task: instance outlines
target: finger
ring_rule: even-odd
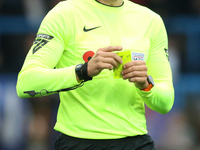
[[[143,84],[146,82],[146,77],[133,77],[135,78],[131,78],[130,77],[129,82],[132,82],[140,84],[140,83]]]
[[[111,52],[116,51],[120,51],[124,48],[121,46],[109,46],[107,47],[101,48],[97,51]]]
[[[114,62],[117,62],[121,64],[123,64],[123,61],[121,57],[114,53],[105,53],[107,54],[103,57],[109,58],[113,58],[112,59],[116,61]],[[116,65],[115,67],[117,67]]]
[[[114,68],[112,64],[108,63],[99,62],[97,65],[98,70],[108,69],[111,70]]]
[[[99,51],[96,53],[96,57],[103,58],[101,57],[106,58],[111,58],[117,62],[121,64],[123,63],[123,62],[121,57],[114,53],[108,52]]]
[[[102,61],[103,63],[107,63],[113,65],[111,66],[117,67],[118,65],[117,61],[115,59],[111,58],[103,58]]]
[[[132,72],[125,74],[123,74],[123,79],[139,78],[137,77],[141,78],[146,78],[147,76],[147,72],[145,71],[134,71],[136,72]]]
[[[147,66],[146,65],[142,65],[140,66],[132,66],[128,68],[123,70],[122,73],[122,75],[125,75],[132,72],[139,71],[143,71],[147,72]]]
[[[135,66],[146,65],[145,61],[139,60],[136,60],[129,62],[124,65],[123,68],[126,69],[130,67]]]

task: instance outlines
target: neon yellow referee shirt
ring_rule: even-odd
[[[54,129],[70,136],[89,139],[113,139],[145,134],[147,133],[144,104],[156,111],[163,114],[168,112],[172,107],[174,99],[174,92],[171,71],[166,52],[168,48],[167,35],[163,22],[159,15],[146,8],[126,0],[122,6],[118,7],[112,7],[101,4],[94,0],[67,0],[60,3],[48,13],[41,24],[36,38],[26,58],[23,66],[18,76],[17,89],[18,96],[24,98],[31,97],[23,91],[36,90],[34,91],[39,92],[44,89],[48,91],[54,91],[66,88],[72,87],[78,84],[76,80],[75,69],[76,65],[85,62],[100,48],[112,45],[123,45],[123,51],[129,50],[133,52],[145,53],[145,61],[148,68],[148,74],[153,77],[155,84],[151,91],[147,92],[138,89],[131,83],[122,79],[114,79],[113,75],[113,71],[104,70],[91,81],[86,82],[83,86],[71,91],[59,93],[60,97],[60,103],[57,116],[57,121]],[[37,94],[36,97],[41,95]]]

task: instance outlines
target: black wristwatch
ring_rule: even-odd
[[[77,75],[80,80],[83,80],[82,70],[83,66],[83,64],[79,64],[75,67],[75,71]]]
[[[79,64],[75,67],[75,71],[77,75],[80,80],[89,81],[87,80],[92,80],[92,77],[89,77],[87,71],[87,64],[89,63],[84,63],[86,64]]]

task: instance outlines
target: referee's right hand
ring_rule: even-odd
[[[123,63],[121,57],[114,53],[111,52],[116,51],[120,51],[124,48],[121,46],[107,46],[109,47],[99,48],[95,54],[90,60],[88,63],[87,72],[88,72],[88,76],[93,77],[99,74],[103,69],[107,69],[112,70],[113,68],[118,66],[118,63],[122,64]]]

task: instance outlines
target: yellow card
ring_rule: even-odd
[[[125,51],[121,52],[115,53],[122,58],[123,62],[123,64],[118,64],[118,65],[117,69],[116,66],[113,71],[114,73],[114,77],[115,79],[120,78],[122,78],[121,72],[123,69],[123,65],[131,61],[132,60],[131,57],[131,52],[129,51]]]
[[[115,53],[122,58],[123,62],[123,64],[118,64],[118,65],[117,69],[116,66],[113,71],[114,73],[114,77],[115,79],[119,78],[123,78],[122,77],[121,73],[123,69],[123,65],[133,60],[135,61],[140,60],[144,61],[145,59],[145,55],[144,53],[136,52],[126,51],[124,51],[122,52]]]

